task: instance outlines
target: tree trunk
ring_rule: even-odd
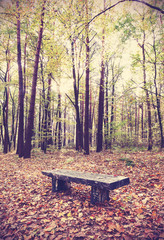
[[[113,148],[112,147],[113,134],[113,130],[114,116],[114,101],[115,87],[114,76],[113,74],[112,81],[112,92],[111,107],[111,111],[110,126],[110,134],[109,149]]]
[[[41,75],[42,87],[41,103],[42,109],[42,115],[41,130],[41,150],[45,152],[43,153],[46,153],[46,96],[45,91],[46,93],[45,87],[45,83],[43,69],[43,62],[41,57],[40,62]]]
[[[0,123],[0,144],[3,144],[4,139],[3,138],[3,130],[2,123]],[[2,114],[2,106],[0,104],[0,118]]]
[[[17,107],[17,111],[15,125],[14,136],[13,140],[14,144],[14,149],[16,149],[16,138],[17,134],[18,122],[19,109]]]
[[[84,133],[83,129],[84,125],[84,101],[85,103],[84,97],[84,93],[83,91],[81,96],[80,103],[80,108],[81,122],[81,132],[82,130],[81,135],[82,148],[84,148],[83,141]]]
[[[137,115],[138,117],[138,110],[137,106],[138,108],[137,102],[137,98],[135,101],[135,141],[138,142],[138,122],[137,119],[138,121]]]
[[[17,12],[17,61],[18,65],[19,81],[19,119],[18,136],[17,153],[20,156],[18,157],[22,157],[24,153],[24,95],[23,78],[22,70],[21,55],[21,45],[20,28],[20,13],[19,2],[18,0],[16,4]]]
[[[85,118],[84,135],[84,153],[88,155],[89,155],[89,61],[90,63],[89,54],[90,51],[89,46],[89,33],[88,16],[88,0],[85,0],[86,8],[86,28],[85,26],[86,34],[86,71],[85,88]]]
[[[108,68],[108,62],[106,62],[106,86],[105,91],[106,89],[105,103],[106,101],[105,110],[105,117],[104,121],[105,135],[104,134],[105,140],[105,149],[108,149],[109,147],[109,118],[108,114],[109,116],[109,112],[108,97],[108,77],[109,73]]]
[[[39,57],[41,45],[43,30],[43,23],[45,6],[46,0],[45,0],[43,4],[42,12],[41,17],[41,22],[39,34],[38,38],[37,47],[35,58],[34,68],[32,85],[31,96],[29,113],[28,117],[28,121],[26,137],[24,152],[24,158],[30,158],[31,156],[31,144],[33,132],[34,122],[34,117],[35,101],[36,95],[37,77],[38,69]]]
[[[38,148],[41,147],[41,137],[42,139],[41,132],[42,125],[41,122],[42,122],[41,119],[42,105],[42,95],[40,90],[39,99],[40,97],[39,102],[39,109],[38,124]]]
[[[62,136],[62,132],[61,117],[61,95],[59,92],[58,97],[58,114],[59,112],[58,119],[58,150],[60,150],[62,146],[62,140],[61,142]]]
[[[8,153],[9,147],[9,139],[8,124],[8,107],[9,93],[7,87],[5,87],[5,103],[3,105],[3,118],[4,134],[3,149],[3,153]]]
[[[104,60],[104,53],[105,35],[105,30],[103,27],[102,36],[102,52],[101,69],[101,74],[99,90],[99,99],[98,116],[98,121],[97,138],[97,147],[96,151],[98,152],[102,151],[103,145],[103,129],[104,111],[104,75],[105,71]],[[104,10],[105,8],[105,0],[104,2]]]
[[[3,122],[4,130],[3,147],[3,153],[8,153],[9,149],[10,142],[9,139],[8,122],[8,113],[9,97],[9,87],[5,86],[4,96],[3,109]],[[9,41],[8,39],[8,44],[6,52],[6,55],[7,67],[4,79],[4,81],[6,84],[8,80],[9,83],[9,72],[10,60],[8,60],[9,48],[8,50],[9,46]],[[10,36],[9,34],[9,38],[10,40]]]
[[[147,88],[146,75],[146,65],[145,50],[145,33],[144,31],[143,42],[143,43],[141,47],[142,47],[142,51],[143,63],[142,61],[143,72],[144,88],[146,95],[147,108],[148,112],[148,150],[152,150],[153,143],[152,140],[152,135],[151,120],[151,109],[150,102],[149,93]]]
[[[12,105],[12,117],[11,132],[10,143],[11,143],[9,147],[9,152],[11,149],[11,147],[14,140],[15,126],[15,120],[16,108],[15,104],[14,97],[13,98],[11,94],[10,97],[11,95]]]
[[[99,92],[99,100],[98,117],[98,122],[97,139],[97,150],[95,151],[99,152],[102,151],[103,139],[103,125],[104,109],[104,63],[102,59],[101,70],[102,68],[101,73],[100,85]]]
[[[82,131],[81,130],[80,115],[79,110],[79,83],[77,86],[76,72],[75,65],[74,48],[74,41],[73,39],[71,43],[72,59],[72,67],[74,83],[74,93],[75,99],[75,103],[74,107],[75,105],[76,117],[76,150],[78,150],[78,151],[82,149],[83,145],[81,139],[82,141],[81,135]]]
[[[141,137],[143,142],[144,134],[144,120],[143,122],[144,116],[144,107],[142,102],[140,106],[141,110]]]
[[[48,146],[53,144],[52,135],[51,120],[51,76],[52,76],[50,72],[48,80],[48,86],[47,101],[47,146]]]
[[[154,66],[154,80],[155,90],[156,100],[157,108],[158,118],[160,131],[161,139],[161,149],[164,148],[164,139],[163,130],[162,119],[161,114],[160,99],[158,92],[157,84],[156,80],[157,76],[157,55],[156,50],[155,35],[153,31],[153,48],[155,57]]]
[[[63,140],[63,145],[65,148],[66,144],[66,127],[67,127],[66,123],[67,111],[66,112],[67,109],[66,104],[66,100],[65,98],[65,103],[64,116],[64,124],[63,129],[64,127]]]

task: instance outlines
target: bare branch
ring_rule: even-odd
[[[68,94],[65,94],[70,101],[73,105],[75,108],[75,104],[69,96]]]
[[[130,2],[136,2],[141,3],[147,6],[160,12],[163,14],[164,14],[164,10],[156,6],[150,4],[144,1],[140,0],[121,0],[119,1],[115,4],[107,8],[93,17],[88,23],[89,24],[96,18],[104,13],[109,10],[121,3],[129,1]]]

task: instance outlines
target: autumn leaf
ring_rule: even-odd
[[[136,216],[140,219],[144,219],[146,217],[144,215],[140,214],[139,214]]]
[[[67,215],[68,219],[70,217],[72,217],[72,215],[70,211]]]
[[[116,225],[114,223],[110,222],[109,221],[107,231],[110,232],[112,232],[115,228],[116,230]]]
[[[152,215],[151,215],[153,219],[156,219],[157,215],[157,214],[156,210],[153,210],[152,213]]]
[[[116,223],[116,227],[115,227],[117,231],[121,233],[122,232],[124,232],[124,230],[123,226],[118,224],[119,223]]]
[[[83,217],[83,213],[81,211],[78,215],[79,218]],[[90,216],[90,218],[91,218],[91,217]]]
[[[114,212],[110,211],[108,212],[108,216],[113,216],[114,214]]]
[[[66,222],[68,219],[66,217],[62,217],[61,220],[61,222]]]
[[[0,215],[1,220],[0,229],[0,238],[4,239],[11,236],[14,238],[26,236],[26,240],[35,239],[55,239],[72,239],[76,239],[80,236],[83,239],[102,239],[102,236],[111,239],[121,239],[130,240],[135,238],[133,237],[156,239],[162,234],[163,220],[163,215],[162,208],[163,204],[162,197],[163,180],[162,169],[162,161],[158,161],[158,159],[164,158],[164,153],[147,152],[129,153],[128,158],[133,160],[136,164],[144,163],[144,167],[132,168],[128,168],[124,165],[120,165],[121,163],[118,159],[122,157],[127,157],[122,153],[112,153],[112,161],[105,161],[109,156],[109,152],[105,151],[99,154],[99,157],[95,151],[88,157],[74,151],[65,151],[52,154],[47,153],[45,155],[37,153],[36,157],[33,156],[31,160],[27,160],[21,159],[21,161],[15,160],[14,154],[0,155],[1,164],[0,175],[1,204]],[[47,165],[49,169],[66,167],[73,170],[122,175],[130,177],[131,184],[125,187],[110,191],[110,201],[100,204],[94,205],[90,204],[90,187],[82,184],[72,184],[71,192],[56,192],[52,194],[51,189],[51,183],[50,179],[46,178],[41,174],[41,170],[47,168]],[[66,160],[68,155],[75,160],[67,165]],[[153,184],[153,188],[150,184],[151,180]]]
[[[47,227],[45,229],[46,232],[50,232],[56,228],[57,226],[55,221],[52,221],[50,225]]]
[[[137,210],[136,208],[136,212],[139,214],[143,213],[143,209],[142,208],[138,208]]]

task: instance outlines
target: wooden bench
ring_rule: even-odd
[[[91,173],[74,171],[61,169],[59,170],[42,171],[42,174],[52,178],[52,192],[69,190],[70,186],[70,182],[73,182],[81,184],[90,185],[91,187],[91,203],[102,202],[106,201],[105,200],[109,201],[109,191],[126,185],[130,183],[130,181],[128,177],[118,176],[107,175],[103,174]]]

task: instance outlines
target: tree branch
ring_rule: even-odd
[[[73,105],[75,108],[75,104],[69,96],[70,95],[65,94],[70,101]]]
[[[147,6],[160,12],[163,14],[164,14],[164,10],[156,6],[150,4],[144,1],[140,0],[128,0],[126,1],[134,2],[138,2],[143,4]]]
[[[89,24],[96,18],[104,13],[109,10],[121,3],[129,1],[130,2],[136,2],[141,3],[147,6],[160,12],[163,14],[164,14],[164,10],[156,6],[150,4],[144,1],[140,0],[121,0],[119,1],[115,4],[107,8],[93,17],[88,23]]]

